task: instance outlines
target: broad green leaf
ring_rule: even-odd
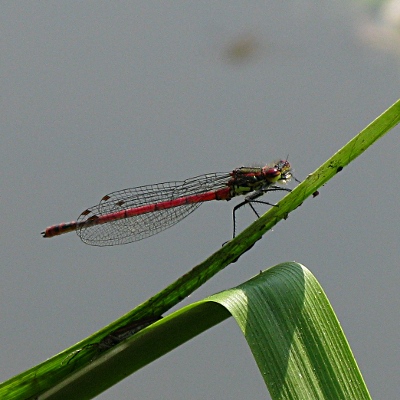
[[[367,389],[339,323],[323,290],[313,275],[304,267],[296,263],[285,263],[272,268],[236,288],[225,291],[183,308],[128,339],[108,352],[101,355],[86,367],[78,371],[43,395],[39,399],[86,399],[91,398],[147,364],[232,315],[240,327],[252,351],[261,373],[273,399],[340,399],[353,400],[370,399]],[[236,351],[226,342],[226,351]],[[247,368],[244,362],[241,368]]]
[[[316,279],[306,268],[296,263],[286,263],[275,267],[236,288],[221,293],[212,297],[229,310],[236,320],[246,338],[263,377],[273,399],[330,399],[334,400],[341,399],[352,400],[371,399],[348,343],[326,295]]]

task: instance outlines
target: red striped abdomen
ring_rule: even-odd
[[[189,204],[198,203],[215,200],[230,200],[231,196],[231,190],[229,186],[221,189],[193,195],[181,197],[171,200],[164,201],[157,203],[140,206],[102,215],[93,214],[93,207],[82,212],[81,216],[92,214],[88,219],[80,222],[72,221],[68,223],[64,223],[48,227],[42,234],[47,238],[52,237],[73,231],[82,228],[86,228],[136,216],[154,212],[161,210],[182,206]]]

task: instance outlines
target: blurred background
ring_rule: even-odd
[[[50,225],[75,219],[84,209],[97,203],[104,194],[128,187],[182,179],[213,171],[229,171],[244,164],[262,164],[288,156],[299,180],[308,175],[400,97],[400,1],[310,1],[192,1],[150,2],[8,2],[2,4],[0,177],[1,249],[0,378],[1,382],[58,353],[134,308],[220,248],[232,235],[231,212],[234,202],[209,202],[173,228],[136,244],[103,248],[84,245],[75,234],[44,240],[39,233]],[[179,305],[185,305],[248,280],[262,269],[293,259],[307,266],[321,282],[339,318],[373,398],[397,399],[399,374],[399,221],[398,200],[400,180],[396,175],[400,156],[399,131],[397,127],[321,189],[318,198],[310,199],[266,235],[251,250]],[[117,385],[98,398],[196,399],[203,398],[266,398],[266,388],[247,345],[232,318],[182,346]],[[248,208],[240,213],[239,226],[241,230],[255,219]],[[283,194],[269,194],[269,201],[277,201]]]

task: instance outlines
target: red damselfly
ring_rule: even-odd
[[[244,201],[234,207],[233,212],[233,237],[235,237],[235,212],[245,204],[249,204],[258,217],[259,216],[252,203],[272,204],[257,199],[266,193],[272,191],[289,191],[291,190],[274,184],[284,184],[292,179],[292,171],[291,166],[287,160],[281,160],[274,163],[260,167],[239,167],[228,173],[211,173],[202,175],[182,181],[176,181],[143,186],[114,192],[103,197],[99,204],[83,211],[77,220],[48,227],[42,234],[46,238],[52,237],[72,231],[76,231],[81,240],[87,244],[98,246],[107,246],[124,244],[144,239],[160,232],[176,224],[195,210],[204,202],[214,200],[229,200],[237,196],[246,196]]]

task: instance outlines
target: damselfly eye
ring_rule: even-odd
[[[278,176],[281,175],[281,171],[279,167],[278,169],[276,165],[275,167],[266,169],[264,172],[265,176],[273,178]]]

